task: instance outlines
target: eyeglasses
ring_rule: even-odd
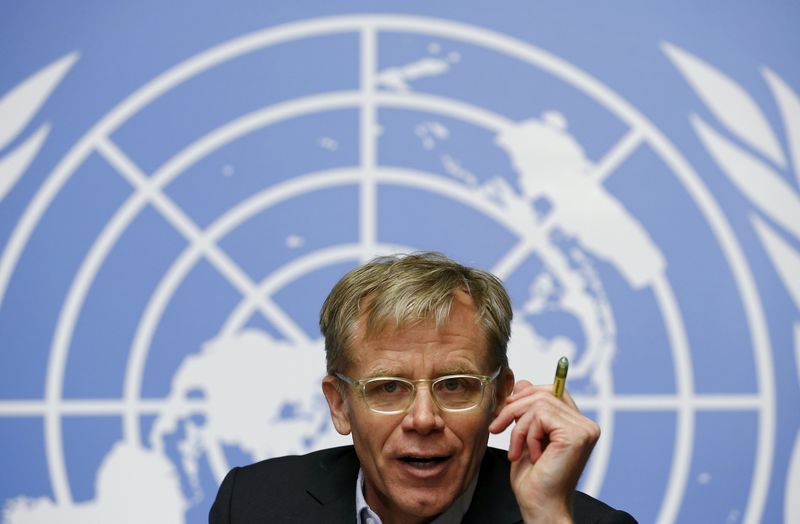
[[[490,376],[466,374],[448,375],[433,379],[410,380],[397,377],[379,377],[357,380],[335,372],[336,377],[359,390],[369,409],[380,414],[399,414],[407,411],[415,400],[417,383],[427,383],[433,400],[440,410],[451,412],[460,412],[474,409],[481,404],[485,386],[497,378],[502,368],[498,367]]]

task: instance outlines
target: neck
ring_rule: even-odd
[[[364,491],[365,499],[370,508],[380,517],[382,524],[423,524],[433,521],[438,515],[438,513],[432,516],[422,516],[409,513],[397,507],[370,486],[368,482],[364,482]]]

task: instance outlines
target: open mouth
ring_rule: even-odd
[[[410,465],[420,468],[424,468],[433,467],[449,459],[449,456],[422,457],[414,456],[405,456],[400,458],[400,460]]]

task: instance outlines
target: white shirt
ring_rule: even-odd
[[[430,524],[459,524],[466,513],[471,503],[477,483],[477,473],[466,491],[454,500],[450,507],[433,520]],[[364,478],[363,471],[360,467],[357,479],[356,492],[356,524],[382,524],[380,517],[370,508],[365,499],[364,494]]]

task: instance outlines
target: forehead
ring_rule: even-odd
[[[405,375],[456,372],[484,373],[488,364],[488,346],[487,339],[479,323],[471,298],[463,292],[455,295],[450,313],[445,322],[438,326],[432,317],[403,324],[398,327],[387,326],[366,337],[365,319],[360,316],[350,349],[350,360],[360,373],[379,374],[383,372],[401,373]]]

